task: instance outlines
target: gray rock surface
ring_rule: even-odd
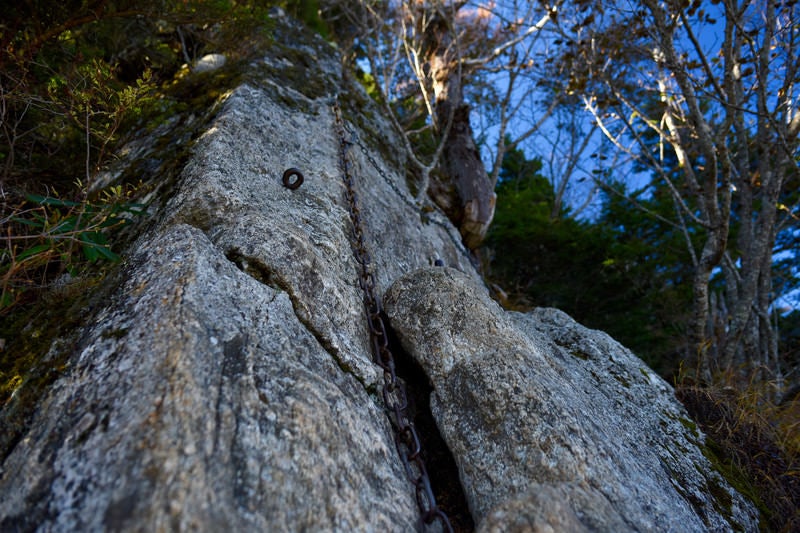
[[[556,309],[540,309],[528,314],[507,313],[490,299],[485,289],[454,269],[430,268],[405,275],[393,284],[384,297],[386,314],[404,347],[424,369],[434,388],[430,406],[444,437],[456,458],[472,515],[482,531],[532,530],[649,531],[722,531],[732,529],[756,530],[758,521],[751,504],[728,486],[700,451],[704,440],[674,397],[671,387],[628,351],[604,333],[584,328]]]
[[[253,79],[231,91],[215,119],[197,141],[170,200],[150,228],[130,249],[120,284],[86,326],[65,373],[42,400],[30,428],[4,461],[0,475],[0,531],[200,530],[271,531],[409,531],[420,523],[413,488],[406,478],[377,386],[383,375],[372,362],[357,272],[349,241],[350,223],[344,202],[331,97],[346,86],[333,47],[307,34],[309,41],[276,48],[253,68]],[[455,245],[458,233],[440,213],[429,213],[424,223],[405,183],[403,166],[357,146],[352,155],[363,204],[367,241],[373,253],[380,292],[400,273],[427,265],[439,257],[465,270],[472,267],[462,249]],[[358,130],[359,137],[385,147],[396,143],[386,122],[376,119],[370,124],[388,138]],[[284,188],[280,177],[288,167],[300,168],[306,179],[297,191]],[[293,82],[304,65],[315,65],[319,83]],[[344,112],[354,120],[357,103],[342,97]],[[383,172],[381,177],[365,155],[369,154]]]
[[[600,332],[589,332],[558,311],[541,310],[528,315],[505,313],[491,302],[452,225],[437,211],[417,207],[405,180],[405,162],[393,130],[360,89],[342,77],[334,48],[292,26],[290,39],[279,39],[246,82],[233,89],[202,135],[162,211],[133,246],[101,305],[93,309],[63,372],[41,400],[25,434],[9,452],[0,469],[0,531],[222,531],[412,531],[420,524],[412,487],[406,479],[379,391],[382,374],[372,362],[340,173],[331,98],[336,93],[355,135],[352,156],[367,240],[373,259],[379,295],[387,291],[385,307],[406,349],[422,364],[434,388],[432,411],[457,464],[473,516],[485,531],[664,531],[752,529],[755,511],[716,474],[700,452],[703,441],[666,385],[629,352]],[[282,187],[281,176],[289,166],[302,170],[306,180],[297,191]],[[426,270],[438,258],[451,268]]]
[[[207,54],[202,57],[194,64],[193,69],[195,73],[210,72],[218,69],[224,66],[227,60],[226,56],[223,54],[212,53],[214,54]]]
[[[239,270],[199,229],[177,223],[156,234],[130,258],[129,276],[112,305],[98,315],[67,377],[58,382],[40,408],[40,418],[4,464],[0,502],[1,530],[27,530],[28,526],[58,531],[139,530],[271,531],[281,527],[291,530],[353,530],[370,523],[379,529],[414,528],[415,505],[403,477],[385,416],[357,379],[343,370],[295,315],[288,293],[270,287]]]

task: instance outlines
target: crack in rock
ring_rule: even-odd
[[[374,387],[369,386],[365,381],[341,356],[339,351],[325,334],[315,327],[311,320],[301,310],[298,297],[291,284],[279,272],[265,264],[257,258],[245,256],[238,249],[231,249],[225,253],[225,257],[235,265],[238,269],[258,282],[276,290],[284,292],[288,295],[294,312],[298,320],[312,335],[326,352],[330,354],[337,365],[342,371],[353,376],[369,393]]]

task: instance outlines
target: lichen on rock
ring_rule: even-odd
[[[444,438],[456,458],[469,505],[480,530],[497,531],[518,528],[521,520],[537,531],[579,524],[590,531],[669,531],[677,528],[686,531],[754,529],[758,521],[752,505],[729,486],[701,453],[702,435],[682,425],[679,418],[688,416],[664,380],[638,371],[644,363],[606,334],[584,328],[560,311],[542,308],[527,314],[504,312],[488,295],[487,291],[456,270],[428,268],[398,278],[385,294],[385,310],[404,347],[425,370],[433,385],[432,410]],[[554,514],[554,506],[541,504],[553,498],[564,512]],[[571,355],[576,349],[586,356],[578,358]]]
[[[198,134],[175,185],[163,189],[157,216],[128,251],[117,282],[78,329],[73,348],[0,469],[0,530],[91,531],[103,530],[410,531],[420,527],[420,513],[378,390],[384,374],[372,359],[341,174],[332,103],[337,95],[350,132],[353,172],[378,295],[383,293],[386,313],[406,351],[418,361],[433,389],[430,407],[458,468],[471,513],[480,529],[640,531],[753,529],[756,518],[752,505],[729,487],[700,453],[703,435],[680,421],[689,417],[672,396],[671,387],[607,335],[587,330],[554,309],[523,314],[507,313],[492,302],[455,229],[436,208],[420,209],[410,190],[396,132],[366,95],[343,74],[334,48],[284,18],[278,25],[297,42],[282,41],[227,93],[214,119]],[[306,179],[296,191],[284,187],[280,179],[286,168],[298,168]],[[437,260],[447,268],[429,268]]]

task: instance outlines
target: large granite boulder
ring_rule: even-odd
[[[629,351],[602,332],[587,329],[556,309],[539,309],[527,314],[506,312],[490,299],[485,289],[455,269],[426,269],[410,273],[397,280],[385,294],[385,310],[403,346],[423,368],[433,387],[431,409],[455,458],[472,515],[485,531],[531,530],[538,531],[720,531],[755,528],[752,505],[729,487],[702,453],[703,438],[674,396],[672,388]]]
[[[147,228],[126,254],[125,263],[90,310],[74,345],[54,342],[51,350],[67,350],[64,367],[4,456],[0,477],[0,531],[223,531],[410,531],[420,527],[419,511],[382,402],[383,371],[373,363],[339,162],[332,104],[337,93],[349,128],[355,185],[379,294],[385,294],[387,315],[404,348],[426,372],[415,385],[430,386],[432,414],[458,469],[460,483],[478,529],[489,531],[684,531],[756,529],[756,511],[717,474],[701,452],[705,441],[665,383],[628,351],[602,333],[586,330],[555,309],[523,314],[506,313],[491,301],[455,229],[434,207],[417,205],[406,181],[405,161],[396,134],[361,90],[343,76],[333,47],[293,26],[288,39],[279,38],[241,84],[229,92],[216,117],[197,140],[177,182]],[[282,186],[281,175],[292,166],[304,174],[304,183],[294,191]],[[15,409],[13,398],[0,413],[0,423]]]

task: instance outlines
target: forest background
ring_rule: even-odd
[[[270,8],[284,8],[340,48],[347,67],[404,133],[403,156],[410,162],[408,179],[423,213],[435,202],[457,224],[499,301],[510,309],[555,306],[590,327],[606,330],[676,386],[679,396],[712,439],[716,461],[737,487],[760,503],[766,528],[780,530],[800,522],[800,267],[799,79],[800,9],[796,1],[528,1],[212,0],[71,0],[59,1],[4,2],[0,24],[0,283],[0,343],[0,401],[7,402],[37,358],[19,358],[12,346],[25,325],[55,305],[46,296],[65,284],[97,285],[120,258],[118,254],[158,187],[142,168],[111,179],[107,170],[130,139],[167,127],[178,112],[206,107],[270,39]],[[194,71],[200,57],[213,52],[226,54],[227,67],[210,75]]]

